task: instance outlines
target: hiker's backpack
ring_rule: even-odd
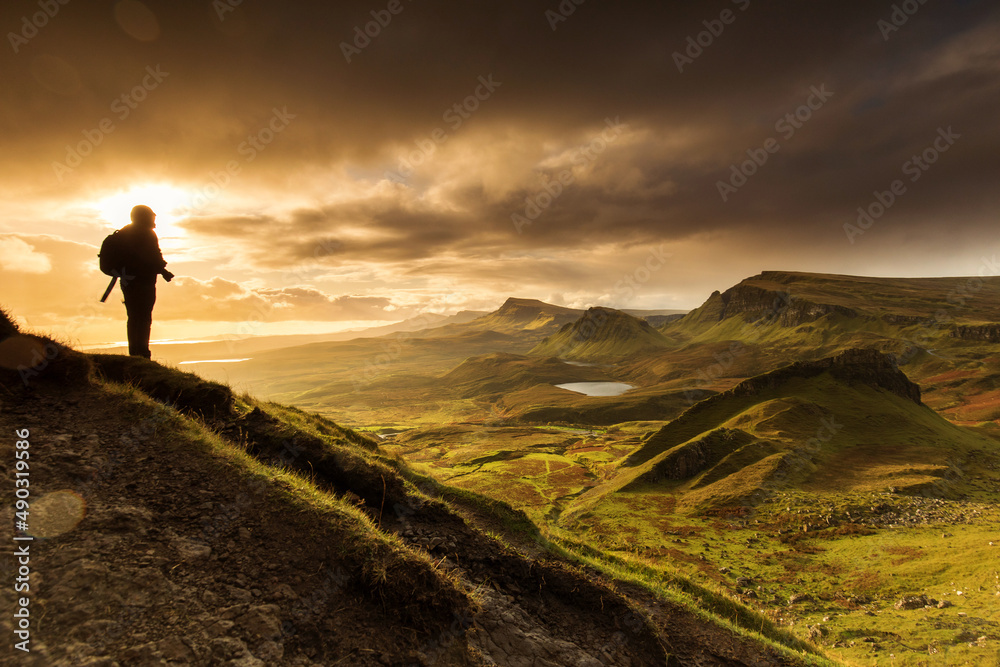
[[[125,263],[125,239],[120,229],[116,231],[106,237],[103,242],[99,254],[99,267],[102,272],[109,276],[118,276],[120,273]]]
[[[99,267],[102,272],[112,278],[100,301],[105,302],[113,289],[125,265],[127,258],[126,238],[120,229],[105,237],[99,253]]]

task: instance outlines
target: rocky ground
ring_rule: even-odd
[[[386,609],[366,591],[360,564],[338,552],[337,539],[346,535],[301,512],[281,494],[187,448],[176,449],[159,436],[170,416],[151,410],[141,420],[122,422],[104,396],[85,391],[58,397],[33,396],[16,404],[4,399],[1,421],[4,432],[27,427],[32,434],[33,521],[59,523],[47,538],[32,542],[31,594],[34,629],[30,655],[6,655],[9,664],[66,665],[108,665],[223,664],[251,666],[332,664],[334,656],[350,664],[420,664],[419,653],[430,640],[447,629],[447,623],[423,621]],[[461,604],[461,596],[414,583],[432,610],[448,615]],[[80,500],[60,510],[59,519],[47,519],[39,506],[55,493]],[[13,607],[10,589],[3,590],[5,608]],[[4,543],[4,564],[11,564],[11,548]],[[9,620],[5,615],[2,634],[10,636]],[[4,477],[9,481],[9,461],[3,460]],[[77,521],[66,520],[66,513],[75,513]]]
[[[837,506],[803,508],[790,506],[784,507],[780,498],[772,501],[763,507],[757,520],[740,520],[736,523],[742,527],[753,527],[758,524],[765,523],[778,534],[827,530],[845,526],[880,528],[908,528],[933,525],[965,525],[980,522],[995,508],[992,504],[961,500],[949,500],[931,497],[900,495],[888,491],[852,499]]]

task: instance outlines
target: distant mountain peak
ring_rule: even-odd
[[[536,299],[509,297],[498,310],[492,313],[498,315],[506,315],[512,313],[521,313],[529,311],[535,313],[543,312],[550,313],[571,313],[578,314],[582,311],[547,303]]]
[[[522,307],[526,306],[533,307],[545,307],[551,305],[537,299],[509,297],[507,299],[501,307],[500,310],[511,307]]]
[[[543,330],[549,328],[556,328],[579,317],[582,311],[555,305],[534,299],[509,297],[500,308],[473,321],[479,326],[502,332],[515,332],[529,330]]]
[[[564,325],[559,332],[547,338],[532,350],[530,354],[570,358],[598,358],[627,356],[643,349],[666,345],[668,340],[645,321],[621,311],[606,307],[597,306],[589,308],[579,319]]]

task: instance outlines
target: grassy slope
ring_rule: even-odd
[[[140,654],[155,660],[177,635],[186,639],[186,659],[213,663],[248,650],[276,665],[306,656],[325,662],[352,658],[354,664],[376,664],[380,654],[398,658],[423,649],[447,632],[453,613],[471,613],[473,604],[454,578],[438,569],[427,553],[407,548],[400,538],[379,529],[369,513],[280,466],[255,458],[201,422],[154,400],[132,386],[103,381],[50,384],[37,379],[30,402],[21,400],[9,375],[0,378],[7,391],[0,420],[6,428],[29,428],[33,435],[31,525],[36,536],[48,538],[34,543],[32,604],[47,611],[33,638],[38,665],[82,664],[89,656],[133,660]],[[53,500],[68,489],[87,504],[76,525],[67,522],[66,504]],[[474,662],[464,639],[449,645],[446,660],[468,665]],[[195,388],[201,382],[165,371],[157,382]],[[233,587],[259,587],[259,608],[246,604],[252,594]],[[233,624],[205,632],[210,624],[229,617],[238,620]],[[234,408],[242,413],[260,406],[238,399]],[[12,485],[6,456],[0,474]],[[50,576],[62,585],[33,585]],[[348,433],[331,439],[351,447]],[[318,640],[336,628],[334,641]],[[284,631],[271,636],[271,622]],[[247,612],[263,620],[255,627]],[[193,547],[205,555],[185,556]],[[53,446],[57,429],[67,429]],[[39,404],[61,415],[38,411]]]
[[[18,329],[16,324],[11,316],[4,309],[0,308],[0,340],[18,333]]]
[[[816,493],[883,490],[892,486],[916,490],[932,485],[948,470],[950,462],[967,457],[970,452],[996,450],[996,442],[973,431],[953,425],[929,408],[885,391],[863,385],[849,385],[826,374],[811,378],[794,378],[758,393],[714,398],[692,408],[680,418],[662,428],[633,453],[614,479],[584,494],[567,508],[571,515],[590,510],[608,494],[628,489],[671,492],[685,505],[714,505],[746,502],[768,488],[802,488]],[[724,452],[714,443],[714,457],[691,477],[675,479],[661,469],[718,429],[736,429],[749,436]],[[953,496],[964,489],[951,488]]]
[[[999,545],[990,524],[996,512],[1000,443],[985,434],[950,423],[928,407],[866,385],[849,385],[826,374],[810,379],[797,378],[758,394],[718,398],[663,428],[638,449],[640,465],[620,468],[619,475],[570,502],[552,533],[584,542],[635,567],[677,572],[736,591],[771,608],[770,617],[819,629],[814,636],[833,653],[856,665],[893,651],[901,664],[924,664],[911,647],[920,642],[974,665],[997,635],[991,628],[1000,619],[992,602],[1000,591],[989,544]],[[721,440],[715,443],[717,457],[689,478],[643,481],[663,460],[720,429],[746,433],[727,449]],[[904,612],[891,607],[900,596],[924,593],[963,605],[962,617],[951,611]],[[726,505],[729,521],[691,513],[692,509]],[[815,600],[792,608],[786,602],[792,594],[809,594]],[[824,438],[815,448],[807,446],[810,438]],[[792,453],[795,466],[779,464]],[[913,496],[889,494],[890,487]],[[947,543],[935,542],[943,534],[950,536]],[[736,583],[737,575],[750,584]]]

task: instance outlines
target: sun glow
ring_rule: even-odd
[[[101,218],[115,227],[120,227],[128,224],[130,212],[133,206],[144,203],[156,213],[157,234],[162,237],[180,236],[184,232],[177,225],[184,217],[183,212],[188,206],[190,195],[183,190],[172,185],[160,183],[154,183],[133,186],[128,189],[104,197],[92,205]]]

